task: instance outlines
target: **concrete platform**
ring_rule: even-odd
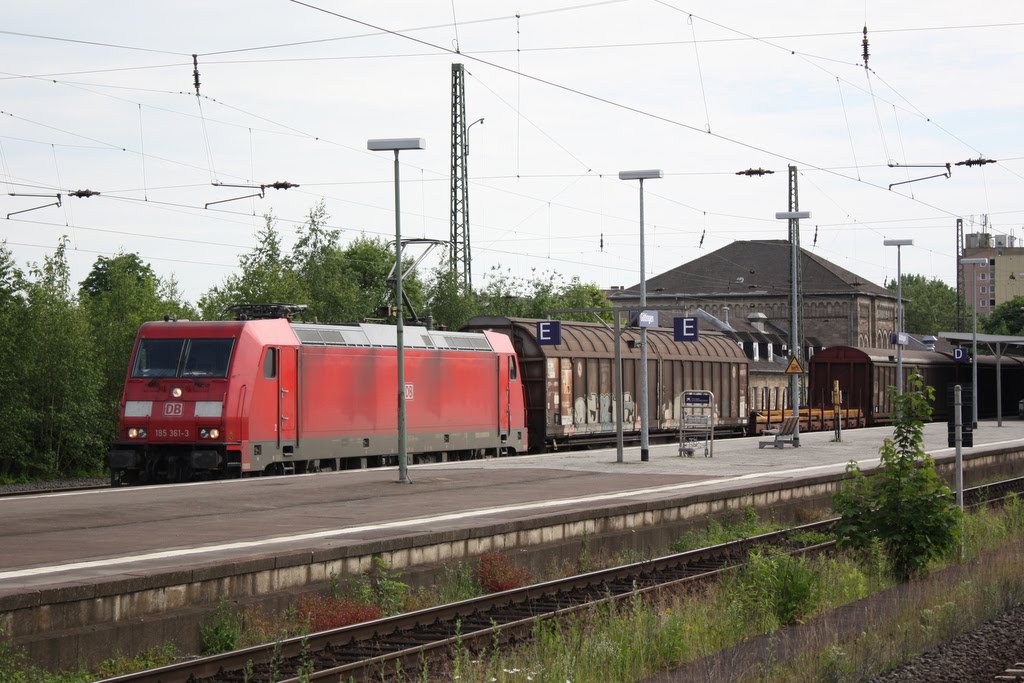
[[[323,585],[332,574],[342,577],[368,570],[378,555],[398,569],[441,565],[494,549],[528,550],[600,540],[613,545],[629,542],[640,553],[661,549],[682,526],[723,510],[746,506],[808,508],[825,504],[850,459],[869,469],[878,463],[878,450],[891,428],[847,430],[838,444],[830,432],[802,433],[800,448],[757,448],[762,437],[716,441],[713,457],[679,458],[677,444],[651,446],[649,462],[639,462],[639,448],[627,448],[619,463],[614,448],[409,467],[412,484],[398,484],[395,468],[296,476],[54,494],[0,499],[0,628],[48,665],[68,665],[92,650],[87,639],[55,651],[51,636],[88,630],[99,635],[101,625],[130,630],[179,610],[213,607],[221,594],[237,601]],[[975,448],[963,449],[969,468],[986,464],[990,471],[1020,471],[1024,450],[1024,421],[984,422],[975,433]],[[946,424],[925,427],[925,446],[940,463],[953,457],[946,445]],[[147,639],[134,634],[135,645],[163,637],[156,633]]]
[[[614,448],[409,467],[411,485],[398,484],[395,468],[295,476],[38,495],[0,499],[0,596],[67,582],[92,581],[130,571],[174,571],[186,564],[233,561],[308,548],[320,548],[513,520],[556,512],[592,511],[626,502],[649,501],[741,489],[755,483],[791,481],[842,471],[851,459],[867,469],[877,464],[879,448],[891,428],[847,430],[838,444],[830,432],[803,433],[800,447],[758,449],[758,438],[717,440],[712,457],[679,458],[677,444],[651,446],[649,463],[640,462],[638,447],[626,448],[620,464]],[[967,454],[1024,443],[1024,421],[1004,421],[1002,428],[983,421]],[[944,423],[925,427],[925,448],[938,460],[949,454]]]

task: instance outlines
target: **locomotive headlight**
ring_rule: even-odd
[[[215,428],[213,428],[209,430],[209,438],[214,439],[220,438],[219,437],[219,429]]]
[[[133,427],[128,429],[127,433],[128,437],[133,439],[138,438],[146,438],[147,433],[145,428],[137,428]]]
[[[217,439],[219,436],[219,429],[215,428],[201,428],[199,431],[200,438],[205,439]]]
[[[172,397],[176,398],[180,398],[182,395],[182,389],[179,387],[176,387],[172,388],[171,393]]]

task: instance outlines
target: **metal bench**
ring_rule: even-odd
[[[775,436],[773,440],[765,440],[759,441],[758,447],[760,449],[770,445],[776,448],[783,448],[786,442],[792,443],[797,430],[800,418],[799,416],[792,416],[784,418],[781,424],[776,428],[767,429],[761,434],[766,435]]]

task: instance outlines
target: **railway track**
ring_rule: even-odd
[[[810,532],[827,533],[835,520],[828,520],[733,542],[567,578],[350,626],[109,679],[105,683],[234,683],[324,681],[381,679],[383,672],[418,672],[443,660],[456,646],[473,651],[530,637],[538,621],[564,617],[604,602],[617,602],[671,588],[711,580],[740,565],[750,549],[759,545],[775,545],[795,554],[829,552],[834,542],[800,543]],[[996,503],[1010,492],[1024,492],[1024,478],[1014,478],[965,490],[965,505],[974,506]]]
[[[34,495],[42,495],[47,494],[77,492],[104,489],[109,488],[109,484],[81,484],[83,485],[53,486],[42,486],[37,488],[29,487],[18,489],[0,491],[0,498],[16,497]]]
[[[560,618],[605,602],[616,602],[686,584],[714,580],[723,572],[740,565],[750,549],[759,545],[776,545],[795,553],[816,553],[832,548],[833,542],[804,545],[797,540],[809,532],[825,533],[833,522],[821,522],[710,547],[544,583],[338,629],[109,679],[106,683],[225,683],[267,681],[296,683],[300,681],[377,680],[384,671],[422,672],[425,662],[438,661],[457,645],[472,651],[529,637],[539,620]]]

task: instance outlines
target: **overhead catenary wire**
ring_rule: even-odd
[[[77,236],[73,224],[70,207],[65,203],[63,206],[65,217],[65,224],[71,227],[72,231],[72,246],[77,249]],[[59,166],[55,147],[51,145],[51,151],[58,188],[63,186],[61,178]],[[62,206],[60,199],[60,195],[58,195],[57,200],[58,207]]]
[[[756,37],[748,37],[748,38],[753,40],[755,39],[759,40],[763,40],[764,39],[759,39]],[[667,4],[665,5],[671,7],[673,6],[669,5],[668,4],[663,2],[662,4]],[[386,30],[382,30],[383,33],[386,33]],[[773,47],[777,47],[779,46],[774,46],[773,44]],[[826,34],[819,34],[822,35],[826,35]],[[859,176],[857,179],[860,180]],[[600,4],[604,4],[602,3],[597,3]],[[832,34],[828,34],[827,35],[831,35]],[[717,25],[720,26],[722,25]],[[722,27],[725,28],[727,27]],[[784,49],[786,48],[781,48]],[[441,49],[440,47],[439,49]],[[920,110],[919,111],[920,113]]]
[[[3,145],[2,140],[0,140],[0,163],[2,166],[5,182],[7,184],[8,194],[13,194],[13,188],[10,179],[11,179],[11,175]]]
[[[693,18],[695,17],[691,14],[687,16],[687,22],[690,26],[693,39],[693,44],[701,91],[704,107],[706,123],[705,127],[707,132],[711,133],[711,126],[706,91],[704,84],[703,71],[701,67],[700,57]]]
[[[142,169],[142,174],[144,198],[148,200],[148,195],[145,160],[146,159],[144,142],[145,140],[143,125],[143,116],[141,102],[138,106],[139,118],[140,148],[140,154]]]
[[[706,132],[696,126],[630,105],[514,69],[464,53],[464,58],[476,61],[498,70],[508,72],[541,84],[574,94],[584,98],[684,129],[704,133],[715,138],[744,148],[803,166],[831,173],[839,177],[877,189],[889,191],[886,187],[844,174],[828,171],[819,165],[728,136],[712,132]],[[451,53],[451,50],[416,37],[404,35],[360,19],[318,6],[304,0],[289,0],[291,3],[347,21],[382,31],[386,31],[390,34],[443,51]],[[949,211],[915,198],[907,198],[913,201],[939,211],[945,211],[951,216],[955,216],[955,212]],[[656,0],[661,4],[667,4],[660,0]]]
[[[458,20],[456,15],[455,0],[451,0],[452,13],[453,19],[452,25],[454,33],[454,43],[456,53],[460,52],[459,40],[458,31]]]
[[[899,123],[898,114],[895,107],[893,107],[894,119],[895,125],[897,132],[901,150],[903,157],[903,163],[906,167],[906,176],[909,183],[910,177],[909,163],[907,158],[906,151],[903,141],[902,132]],[[913,189],[908,187],[911,197],[913,197]]]
[[[382,35],[383,31],[377,32],[289,42],[198,52],[199,56],[205,57],[308,46],[333,42],[353,40]],[[73,43],[130,51],[136,51],[190,57],[192,53],[154,49],[116,43],[92,41],[34,33],[0,30],[0,34],[43,40]],[[907,27],[872,30],[877,34],[975,30],[1005,28],[1024,26],[1024,22],[997,22],[993,23]],[[859,31],[830,31],[824,32],[777,34],[773,35],[702,39],[701,43],[742,42],[746,41],[817,38],[856,35]],[[529,12],[521,12],[521,16],[537,16],[568,12],[621,3],[628,0],[603,0],[596,2]],[[544,48],[530,48],[526,50],[563,49],[580,49],[614,47],[645,47],[664,44],[678,44],[683,41],[659,41],[659,42]],[[461,22],[463,26],[499,22],[509,19],[508,14]],[[437,24],[399,29],[403,32],[423,31],[453,27],[450,23]],[[129,68],[134,69],[180,67],[182,63]],[[55,73],[39,75],[52,76],[63,75]],[[99,73],[83,71],[78,73]]]
[[[742,218],[748,220],[766,220],[759,217],[740,216],[718,212],[707,212],[715,215],[719,215],[729,217]],[[502,188],[491,188],[495,190],[528,198],[539,203],[547,200],[539,198],[530,197],[521,193],[510,192]],[[670,198],[665,197],[666,201],[672,201],[695,211],[700,212],[705,210],[696,207],[690,206],[686,204]],[[579,210],[579,207],[573,207],[565,205],[575,210]],[[365,184],[368,181],[358,181]],[[625,218],[620,218],[620,220],[630,220]],[[105,144],[115,148],[114,145]],[[63,131],[73,134],[69,131]],[[602,211],[602,217],[604,216]],[[725,172],[720,172],[724,174]]]
[[[422,175],[424,171],[421,168],[421,178],[422,180]],[[147,183],[143,183],[143,185],[145,184]],[[207,114],[209,113],[208,111]],[[859,170],[858,173],[859,175]],[[518,168],[517,170],[519,170]],[[523,177],[525,177],[524,175]]]
[[[202,126],[203,137],[205,144],[209,173],[212,185],[219,183],[216,170],[206,122],[202,107],[202,101],[200,91],[200,77],[197,54],[193,54],[193,75],[196,101]]]
[[[861,178],[859,165],[857,160],[856,147],[854,143],[852,130],[847,112],[845,101],[842,90],[842,84],[840,79],[836,76],[836,80],[845,121],[852,154],[857,174],[857,179],[860,180]]]

